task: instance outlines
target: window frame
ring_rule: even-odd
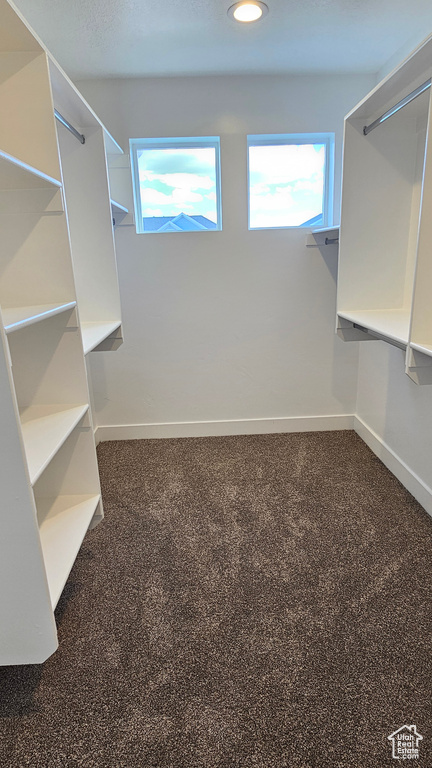
[[[333,221],[334,195],[334,169],[335,135],[332,131],[322,133],[270,134],[255,134],[247,136],[247,193],[248,231],[294,229],[305,229],[312,228],[311,225],[291,225],[256,227],[251,227],[251,217],[250,194],[251,187],[250,180],[250,147],[259,146],[293,145],[308,144],[325,144],[324,190],[323,197],[323,220],[319,227],[325,228],[331,225]]]
[[[134,206],[136,229],[137,234],[179,234],[180,232],[161,231],[150,232],[144,230],[140,190],[138,160],[138,150],[143,149],[178,149],[211,148],[215,150],[216,209],[217,215],[217,223],[215,229],[180,230],[183,234],[198,232],[214,232],[222,230],[221,170],[220,136],[202,136],[200,137],[148,138],[133,138],[129,139]]]

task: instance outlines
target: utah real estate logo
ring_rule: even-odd
[[[419,759],[419,743],[423,738],[418,732],[415,725],[403,725],[387,737],[392,743],[392,758],[400,760],[406,760]]]

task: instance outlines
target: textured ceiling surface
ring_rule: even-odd
[[[17,6],[59,62],[73,78],[158,76],[239,73],[377,72],[408,41],[419,42],[432,31],[432,0],[286,0],[267,0],[270,12],[263,20],[253,25],[239,25],[228,18],[227,10],[234,0],[55,0],[16,0]]]

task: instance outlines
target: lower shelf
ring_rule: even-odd
[[[341,311],[337,313],[339,317],[389,340],[405,346],[408,344],[410,314],[408,309],[392,309],[388,310],[371,310]]]
[[[421,353],[430,357],[432,357],[432,344],[419,344],[411,341],[410,346],[411,348]]]
[[[59,599],[100,499],[100,495],[67,495],[54,498],[37,498],[37,505],[40,535],[42,549],[52,605],[54,609]]]
[[[58,405],[48,406],[32,406],[22,410],[20,414],[22,433],[31,483],[34,484],[41,474],[75,427],[88,410],[88,404],[75,406]]]
[[[110,321],[106,322],[85,322],[81,323],[84,353],[86,355],[98,346],[121,326],[121,321]]]

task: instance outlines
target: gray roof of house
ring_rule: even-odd
[[[300,226],[306,227],[304,226],[311,226],[316,225],[322,223],[323,218],[323,214],[321,213],[314,217],[304,222],[303,222]]]
[[[167,231],[173,231],[178,230],[187,231],[191,229],[216,229],[216,223],[201,215],[190,215],[182,213],[175,216],[147,217],[143,217],[143,228],[145,232],[155,232],[164,229]],[[173,222],[175,226],[166,226]]]

